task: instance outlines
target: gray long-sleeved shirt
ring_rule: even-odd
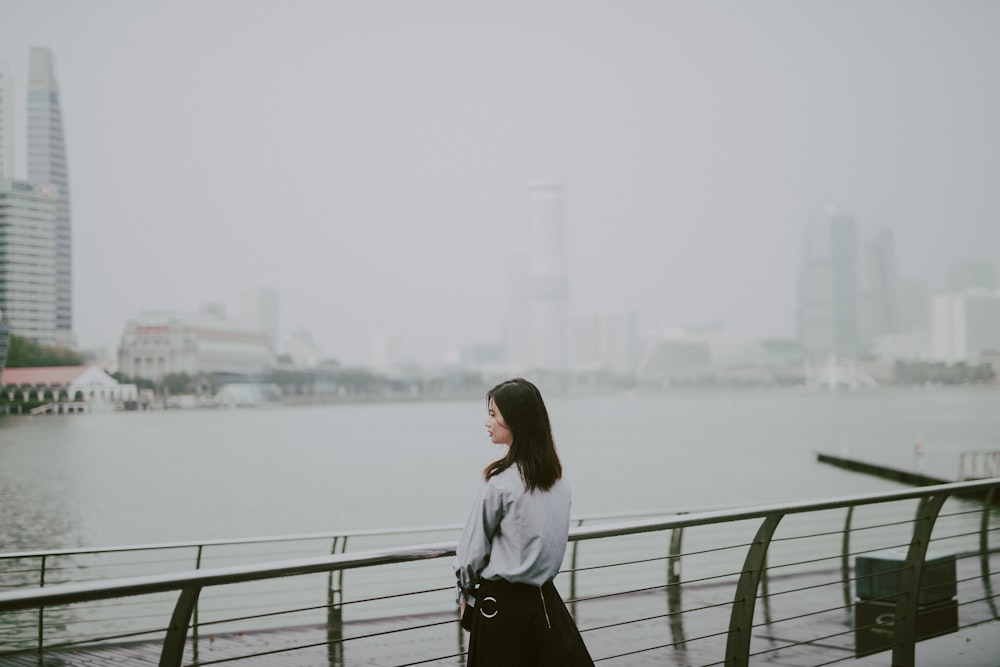
[[[570,517],[571,489],[565,480],[560,479],[547,491],[536,490],[529,493],[516,465],[492,477],[484,483],[473,505],[457,548],[454,564],[459,586],[469,604],[474,604],[472,593],[479,579],[504,579],[511,582],[540,586],[558,573],[566,550]]]

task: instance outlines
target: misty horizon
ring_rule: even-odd
[[[140,5],[115,1],[95,5],[9,0],[0,7],[0,57],[15,78],[15,177],[23,177],[27,62],[30,45],[52,48],[61,94],[72,193],[75,334],[82,349],[117,345],[125,321],[147,310],[195,311],[204,302],[224,302],[230,312],[243,289],[277,288],[283,336],[303,326],[328,358],[367,364],[377,335],[397,336],[408,359],[437,359],[462,345],[499,341],[506,314],[509,254],[524,245],[528,182],[547,177],[564,183],[570,315],[637,311],[642,329],[721,322],[736,335],[795,339],[795,308],[805,235],[833,205],[856,218],[861,230],[893,229],[899,279],[925,280],[932,292],[943,288],[949,267],[966,260],[1000,264],[1000,92],[999,5],[975,2],[667,3],[507,3],[473,7],[456,2],[394,4],[301,2],[286,8],[263,3]]]

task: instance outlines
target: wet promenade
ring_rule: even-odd
[[[338,667],[426,665],[463,666],[467,635],[459,629],[454,611],[366,620],[344,619],[338,639],[325,624],[244,633],[202,634],[196,643],[189,640],[183,664],[187,666],[236,664],[245,667],[278,667],[307,666]],[[598,665],[692,667],[723,664],[732,591],[728,587],[709,585],[683,588],[683,616],[669,616],[664,589],[580,600],[571,606],[594,660]],[[769,597],[760,599],[752,640],[750,664],[796,667],[841,664],[869,667],[887,667],[892,664],[890,651],[856,659],[853,610],[844,607],[841,588],[827,585],[831,572],[772,578]],[[918,643],[916,664],[931,667],[995,667],[1000,664],[1000,623],[986,598],[974,562],[958,566],[959,631]],[[143,642],[75,650],[48,651],[41,661],[33,651],[0,657],[0,667],[93,667],[113,665],[158,665],[161,643]],[[807,596],[794,594],[803,589],[811,589]]]

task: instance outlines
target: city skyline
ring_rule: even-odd
[[[741,335],[793,338],[803,230],[833,202],[854,215],[860,224],[894,229],[899,276],[943,288],[948,267],[967,259],[996,263],[1000,256],[999,133],[1000,96],[992,83],[1000,71],[1000,48],[990,34],[1000,9],[983,3],[758,3],[623,3],[612,8],[561,2],[470,7],[447,1],[379,9],[363,3],[302,3],[287,13],[264,3],[152,6],[110,2],[94,7],[14,0],[0,7],[0,58],[14,76],[17,132],[23,132],[30,46],[51,47],[57,61],[73,191],[74,329],[81,347],[118,345],[125,320],[145,310],[189,310],[260,285],[280,291],[283,329],[311,331],[324,356],[364,364],[375,338],[385,333],[404,342],[404,356],[430,360],[469,343],[500,340],[505,318],[512,230],[526,223],[525,185],[537,177],[555,178],[565,185],[570,314],[638,311],[644,328],[721,321]],[[16,141],[15,176],[25,177],[27,145]]]

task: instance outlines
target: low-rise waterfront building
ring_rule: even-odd
[[[99,366],[93,365],[75,366],[10,368],[4,370],[0,390],[10,402],[50,402],[71,401],[100,402],[125,402],[137,400],[138,392],[135,384],[121,384]]]
[[[273,367],[275,357],[271,342],[265,333],[246,329],[228,319],[219,309],[208,309],[192,315],[165,312],[147,313],[126,322],[118,355],[118,368],[125,376],[158,380],[169,374],[186,373],[190,375],[205,374],[224,374],[228,376],[256,377]]]

